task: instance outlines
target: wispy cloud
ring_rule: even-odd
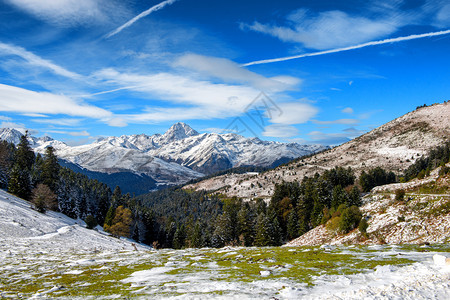
[[[95,74],[95,78],[104,84],[114,85],[119,87],[115,89],[128,89],[134,92],[138,92],[146,98],[162,101],[172,105],[173,109],[167,109],[163,107],[151,107],[152,102],[148,101],[149,106],[147,110],[144,114],[147,118],[153,117],[161,120],[167,116],[169,118],[171,113],[173,118],[183,114],[193,116],[199,114],[207,114],[201,119],[208,118],[235,116],[243,112],[245,109],[260,92],[256,89],[246,86],[220,83],[216,83],[206,80],[201,80],[185,75],[181,75],[164,72],[152,74],[144,74],[122,73],[112,68],[99,71]],[[178,111],[177,105],[183,107]]]
[[[213,57],[194,54],[186,54],[177,59],[173,64],[174,67],[183,67],[208,77],[212,77],[231,83],[235,83],[248,84],[257,89],[264,90],[265,92],[274,91],[282,91],[294,89],[301,83],[301,79],[290,76],[281,76],[268,78],[243,68],[238,64],[230,60],[223,58]]]
[[[152,7],[136,16],[127,22],[111,32],[106,35],[105,38],[109,38],[117,34],[123,30],[124,29],[130,26],[140,19],[147,16],[152,13],[161,9],[168,5],[170,5],[179,0],[166,0]]]
[[[275,125],[270,125],[266,126],[264,131],[261,135],[268,137],[287,138],[295,136],[299,133],[298,129],[292,126],[286,125],[281,125],[273,124]]]
[[[246,67],[252,65],[272,63],[285,61],[307,57],[317,56],[335,53],[353,50],[371,46],[381,45],[384,44],[395,43],[417,39],[439,36],[450,34],[450,30],[443,30],[445,31],[432,32],[421,34],[415,34],[407,36],[400,37],[387,39],[376,41],[369,42],[357,45],[329,50],[309,53],[291,56],[262,60],[255,61],[243,64],[242,66]]]
[[[43,124],[47,124],[63,126],[70,126],[70,127],[79,125],[82,121],[82,119],[67,118],[53,119],[47,118],[45,119],[32,119],[33,122]]]
[[[275,114],[270,117],[270,122],[277,124],[282,124],[286,125],[295,124],[300,124],[308,122],[312,118],[317,114],[319,110],[314,106],[308,103],[304,102],[288,102],[284,103],[278,103],[277,105],[280,111],[280,114]]]
[[[18,56],[25,60],[31,65],[47,69],[58,75],[66,77],[72,79],[81,79],[82,77],[81,75],[68,70],[54,63],[49,60],[44,59],[25,49],[21,47],[13,45],[0,42],[0,55],[2,56],[9,55],[13,55]]]
[[[347,107],[343,109],[340,111],[347,114],[353,114],[354,112],[354,111],[351,107]]]
[[[112,117],[112,113],[102,108],[78,101],[62,95],[57,95],[46,92],[37,92],[8,85],[0,84],[0,111],[7,112],[11,112],[23,114],[61,114],[65,115],[87,117],[97,119],[108,119]]]
[[[50,1],[34,0],[6,0],[6,1],[24,11],[46,21],[59,26],[68,27],[94,21],[96,22],[108,19],[109,14],[115,12],[111,9],[108,10],[108,14],[104,13],[105,8],[111,8],[109,4],[110,0],[54,0]],[[117,5],[120,3],[115,3],[115,10],[117,11]]]
[[[248,29],[273,36],[285,42],[299,43],[307,48],[321,50],[352,45],[376,39],[393,33],[404,24],[406,17],[392,13],[383,14],[383,18],[372,19],[362,16],[353,16],[341,11],[327,11],[314,15],[309,11],[305,9],[300,9],[287,16],[287,26],[280,26],[255,22],[251,25],[241,25],[241,29]]]
[[[85,131],[69,131],[51,130],[47,130],[48,133],[65,134],[75,137],[86,136],[90,136],[89,132]]]

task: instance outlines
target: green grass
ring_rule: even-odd
[[[380,252],[391,251],[390,245],[379,249],[361,246],[339,247],[331,251],[326,251],[317,247],[284,247],[250,248],[181,250],[177,251],[162,250],[157,252],[131,252],[112,254],[105,256],[100,253],[92,254],[63,253],[58,260],[57,253],[49,256],[41,255],[37,260],[13,260],[0,262],[0,270],[3,274],[0,278],[0,290],[4,295],[28,298],[38,292],[44,292],[57,285],[60,289],[47,295],[53,298],[107,298],[117,294],[122,298],[139,296],[158,297],[184,295],[176,288],[181,282],[191,286],[190,278],[197,275],[201,285],[214,282],[248,284],[258,281],[278,280],[300,286],[313,286],[317,276],[326,275],[349,275],[374,270],[377,266],[388,265],[404,266],[415,262],[404,255],[380,255]],[[167,271],[157,280],[136,284],[125,283],[121,280],[128,278],[135,272],[165,266],[169,266]],[[422,248],[416,245],[404,245],[394,248],[399,252],[423,251],[444,252],[450,250],[450,245],[434,245],[427,248]],[[207,295],[227,295],[227,291],[222,287],[213,288]],[[80,259],[91,259],[91,265],[71,265],[70,263]],[[191,295],[205,296],[202,291],[191,291]],[[81,274],[67,274],[68,271],[80,270]],[[270,271],[270,275],[261,277],[261,271]],[[147,285],[149,289],[141,291]]]

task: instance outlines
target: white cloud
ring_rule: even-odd
[[[146,98],[153,99],[157,99],[171,103],[179,104],[185,106],[179,110],[176,108],[172,109],[160,108],[149,108],[145,115],[148,117],[153,116],[158,119],[165,119],[167,111],[176,115],[185,113],[185,115],[194,116],[201,114],[206,114],[201,118],[219,118],[233,116],[243,113],[245,109],[259,93],[256,89],[244,86],[227,84],[218,84],[203,80],[199,80],[185,76],[167,73],[160,73],[143,75],[127,73],[121,73],[113,69],[103,69],[95,74],[96,78],[104,83],[111,84],[118,86],[118,89],[127,89],[144,94]],[[136,119],[137,115],[132,118]]]
[[[115,118],[108,119],[107,122],[108,125],[114,127],[123,127],[127,126],[127,122],[125,118],[121,117],[113,117]]]
[[[348,114],[353,114],[354,112],[354,111],[351,107],[348,107],[343,109],[342,108],[342,112]]]
[[[298,135],[298,131],[295,127],[287,125],[268,125],[267,127],[266,125],[264,132],[261,134],[264,136],[271,137],[286,138]]]
[[[68,135],[76,137],[85,136],[90,136],[90,134],[86,131],[64,131],[54,130],[50,130],[49,133],[53,133],[62,134]]]
[[[268,78],[243,68],[238,64],[228,59],[215,57],[205,56],[194,54],[186,54],[176,60],[173,65],[175,67],[183,67],[200,73],[205,75],[214,77],[230,83],[242,83],[249,84],[255,88],[266,92],[273,91],[281,91],[293,89],[301,83],[301,80],[297,78],[289,76],[280,76]]]
[[[283,41],[288,42],[300,43],[307,48],[321,50],[352,45],[365,42],[391,34],[398,30],[403,24],[402,18],[397,16],[389,16],[382,19],[371,19],[360,16],[353,16],[341,11],[330,11],[322,12],[314,16],[304,9],[300,9],[288,16],[288,23],[293,25],[291,27],[262,24],[256,21],[251,25],[243,25],[244,28],[263,33],[276,37]]]
[[[12,112],[24,114],[62,114],[72,116],[79,116],[99,119],[112,117],[112,113],[101,108],[78,101],[62,95],[57,95],[46,92],[36,92],[8,85],[0,84],[0,111],[7,112]]]
[[[2,127],[0,128],[12,128],[17,130],[24,134],[25,134],[26,128],[27,127],[23,124],[11,122],[7,121],[9,122],[2,122],[0,126]]]
[[[27,50],[21,47],[13,45],[0,42],[0,56],[11,55],[19,56],[26,61],[31,65],[47,69],[58,75],[73,79],[80,79],[83,77],[76,73],[70,71],[58,65],[57,65],[50,61],[42,58]]]
[[[6,1],[24,11],[37,17],[53,24],[66,27],[95,21],[96,22],[108,20],[108,14],[115,12],[111,8],[111,0],[44,0],[6,0]],[[119,3],[115,1],[116,11],[118,10],[117,6]],[[106,8],[108,8],[106,13]]]
[[[446,27],[450,26],[450,4],[447,4],[440,8],[440,9],[436,15],[434,25],[442,28],[446,28]]]
[[[79,125],[82,121],[81,119],[66,118],[56,119],[52,119],[48,118],[50,119],[33,119],[32,121],[36,123],[45,124],[57,125],[62,126],[75,126]]]
[[[287,103],[283,103],[277,104],[278,108],[279,108],[280,112],[272,115],[270,119],[272,123],[289,125],[290,124],[300,124],[305,123],[308,121],[318,113],[318,109],[310,104],[306,103],[292,102]]]

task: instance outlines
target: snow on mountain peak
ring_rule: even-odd
[[[188,137],[193,136],[199,135],[199,133],[186,124],[181,122],[179,122],[171,126],[167,132],[163,134],[162,139],[166,142],[171,142],[184,139]]]
[[[11,143],[18,144],[23,133],[15,129],[11,128],[0,128],[0,140],[4,140]]]

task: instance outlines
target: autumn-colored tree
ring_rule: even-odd
[[[32,190],[32,202],[34,205],[36,210],[42,213],[44,213],[47,209],[56,210],[58,207],[57,197],[51,190],[47,185],[42,184],[38,184],[36,188]]]
[[[131,228],[132,222],[133,224],[132,214],[131,210],[122,206],[119,206],[115,211],[115,215],[112,221],[112,225],[110,226],[109,227],[106,223],[104,227],[105,231],[109,232],[114,235],[117,236],[129,237],[130,236]]]

